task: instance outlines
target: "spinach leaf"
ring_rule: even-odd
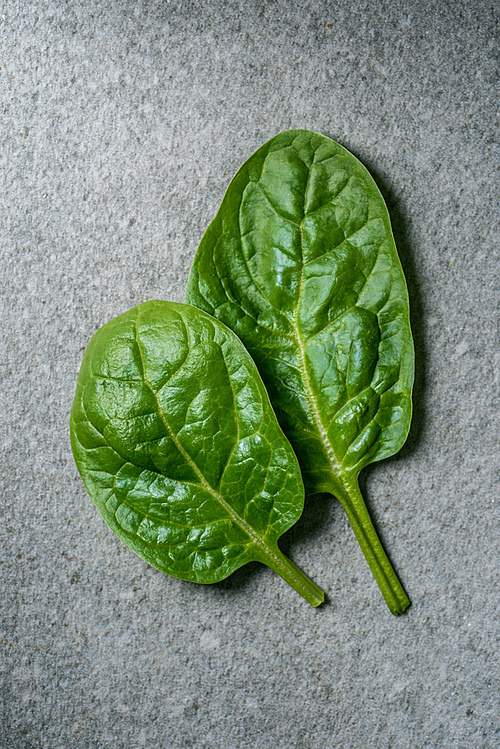
[[[303,511],[304,489],[297,460],[277,421],[255,365],[237,337],[221,323],[196,308],[187,305],[158,301],[145,303],[109,322],[94,335],[84,356],[70,420],[73,454],[85,485],[100,514],[118,537],[142,558],[161,571],[182,579],[202,583],[218,582],[249,561],[260,561],[272,568],[313,606],[319,606],[325,595],[278,548],[278,538],[297,521]]]
[[[279,420],[297,454],[308,493],[331,492],[342,502],[355,534],[392,613],[401,613],[410,603],[380,543],[359,490],[357,474],[366,465],[394,454],[404,444],[410,425],[414,359],[407,290],[384,201],[371,175],[354,156],[326,136],[304,130],[294,130],[282,133],[261,147],[240,169],[229,186],[218,213],[204,235],[194,261],[188,283],[186,301],[214,315],[237,333],[257,364]]]

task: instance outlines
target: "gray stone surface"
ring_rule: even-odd
[[[0,178],[2,457],[1,583],[2,589],[2,749],[312,749],[491,749],[500,746],[499,698],[498,339],[498,223],[497,36],[498,4],[491,2],[321,1],[55,0],[3,0],[0,4]],[[414,422],[408,443],[398,456],[365,471],[363,487],[385,543],[414,603],[401,619],[389,615],[338,503],[321,496],[310,499],[302,522],[284,538],[283,549],[328,592],[328,604],[314,611],[269,570],[256,565],[211,588],[171,579],[142,563],[109,532],[87,497],[69,450],[68,421],[78,367],[89,338],[102,323],[140,302],[155,298],[181,301],[193,253],[235,170],[264,140],[289,127],[307,127],[329,135],[353,151],[371,169],[388,202],[410,290],[418,360]]]

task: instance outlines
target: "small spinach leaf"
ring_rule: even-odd
[[[229,186],[218,213],[204,235],[192,267],[185,300],[214,315],[237,333],[257,364],[282,427],[297,453],[308,493],[331,492],[342,502],[367,560],[392,612],[398,614],[410,604],[380,543],[359,490],[357,476],[363,466],[394,454],[406,440],[410,424],[414,358],[407,290],[384,201],[371,175],[352,154],[326,136],[304,130],[283,132],[264,145],[241,167]]]
[[[303,511],[304,489],[296,456],[279,426],[254,363],[236,336],[217,320],[189,305],[157,301],[142,304],[108,323],[94,335],[85,354],[79,377],[71,417],[71,439],[74,456],[87,490],[103,518],[120,539],[148,563],[166,573],[185,580],[208,584],[221,580],[246,563],[257,560],[271,567],[314,607],[323,602],[324,594],[278,548],[278,538],[297,521]]]

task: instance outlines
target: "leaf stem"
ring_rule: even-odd
[[[272,554],[266,554],[262,553],[262,561],[273,570],[310,604],[314,607],[321,605],[324,601],[325,595],[323,591],[311,580],[275,546],[272,551]]]
[[[410,601],[401,584],[384,550],[373,524],[358,485],[357,479],[348,480],[344,477],[343,484],[346,490],[343,496],[336,490],[336,495],[341,502],[344,508],[354,533],[375,579],[392,614],[398,615],[404,612],[410,605]]]

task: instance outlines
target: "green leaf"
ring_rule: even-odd
[[[221,323],[196,308],[187,305],[159,301],[144,303],[108,323],[94,335],[84,356],[70,420],[72,450],[85,485],[100,514],[118,537],[150,565],[177,578],[207,584],[222,580],[249,561],[260,561],[271,567],[315,607],[323,601],[324,593],[284,556],[278,548],[278,538],[297,521],[303,511],[304,489],[297,460],[277,421],[255,365],[237,337]]]
[[[343,504],[369,564],[393,613],[399,613],[410,604],[377,538],[358,487],[357,474],[366,465],[394,454],[403,444],[409,431],[414,362],[407,289],[384,201],[371,175],[354,156],[326,136],[304,130],[283,132],[261,147],[240,169],[229,186],[218,213],[204,235],[193,264],[185,300],[215,316],[237,333],[257,364],[279,420],[299,459],[307,492],[328,492],[336,495]]]

